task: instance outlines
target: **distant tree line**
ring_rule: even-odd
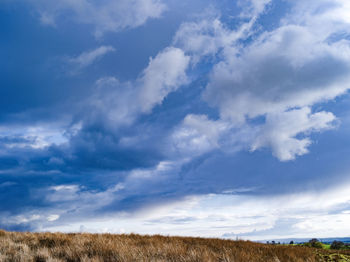
[[[341,241],[335,241],[337,240],[333,241],[330,247],[331,249],[342,250],[350,250],[350,245],[349,243],[345,243]]]
[[[304,243],[303,245],[308,247],[319,248],[323,248],[323,245],[318,239],[314,238],[312,239],[310,239],[309,242]]]
[[[346,243],[345,243],[341,241],[334,240],[330,246],[330,249],[341,250],[350,250],[350,244]],[[324,248],[324,244],[322,242],[315,238],[311,239],[309,242],[302,244],[305,246],[317,248]]]
[[[307,242],[298,244],[295,245],[300,245],[308,247],[318,248],[323,249],[323,248],[327,248],[327,245],[323,243],[319,240],[315,238],[311,239]],[[350,250],[350,243],[345,243],[341,241],[334,240],[331,244],[330,247],[330,249],[339,250]],[[280,242],[272,241],[268,241],[265,243],[274,245],[278,245],[282,244]],[[289,243],[289,245],[293,245],[295,244],[293,240],[292,239]]]

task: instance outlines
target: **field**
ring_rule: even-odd
[[[48,261],[52,262],[61,261],[172,261],[216,261],[253,262],[257,261],[276,262],[292,261],[299,262],[334,261],[350,261],[350,252],[345,250],[340,252],[299,246],[285,245],[272,245],[262,244],[246,241],[236,241],[217,239],[195,238],[184,237],[146,236],[135,235],[89,234],[35,233],[20,233],[0,231],[0,261]]]

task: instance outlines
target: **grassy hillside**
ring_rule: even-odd
[[[296,261],[300,262],[329,261],[350,261],[350,251],[346,256],[346,251],[342,251],[342,254],[337,254],[336,251],[328,250],[323,250],[298,246],[260,244],[247,241],[232,241],[228,240],[178,237],[128,235],[94,234],[28,233],[17,233],[0,231],[0,261],[118,261],[203,261],[216,261],[253,262],[257,261],[272,262]]]

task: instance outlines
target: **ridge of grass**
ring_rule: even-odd
[[[290,245],[271,245],[239,240],[238,241],[209,238],[183,237],[169,237],[157,235],[149,236],[143,236],[135,234],[103,234],[71,233],[67,234],[59,233],[46,233],[12,232],[0,231],[0,261],[14,261],[55,262],[66,261],[70,262],[101,261],[157,261],[195,262],[199,261],[242,262],[331,262],[350,262],[350,251],[337,251]]]

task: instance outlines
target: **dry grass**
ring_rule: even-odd
[[[270,262],[282,262],[286,261],[305,262],[328,261],[341,261],[339,260],[330,260],[332,251],[321,251],[322,255],[314,249],[305,247],[295,246],[271,245],[262,244],[245,241],[234,241],[218,239],[209,239],[184,237],[142,236],[133,234],[127,235],[97,234],[73,234],[51,233],[21,233],[0,231],[0,261],[48,261],[52,262],[65,261],[96,261],[172,261],[176,262],[187,261],[213,261],[252,262],[259,261]]]

